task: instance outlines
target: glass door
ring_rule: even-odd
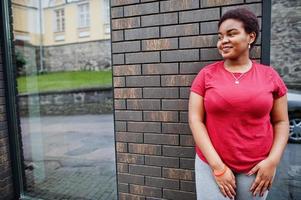
[[[23,171],[23,195],[33,198],[42,199],[117,199],[116,184],[116,172],[113,121],[113,109],[110,35],[109,22],[109,4],[107,0],[12,0],[14,43],[16,59],[18,102],[22,143]]]

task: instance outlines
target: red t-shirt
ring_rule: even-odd
[[[235,80],[232,74],[224,68],[224,61],[220,61],[203,67],[194,80],[191,87],[191,91],[200,95],[204,98],[205,118],[205,124],[212,143],[217,152],[223,161],[228,166],[234,171],[240,173],[246,173],[259,162],[267,157],[273,144],[273,127],[270,121],[270,114],[273,104],[273,100],[286,94],[287,89],[284,83],[276,71],[271,67],[260,64],[253,61],[252,68],[241,77],[239,84],[235,84]],[[198,155],[203,161],[207,162],[200,149],[196,146],[196,151]],[[240,73],[233,73],[238,78]]]

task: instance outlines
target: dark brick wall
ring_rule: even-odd
[[[196,74],[203,66],[211,62],[221,59],[216,50],[217,33],[217,23],[220,17],[226,10],[240,6],[246,6],[256,13],[261,21],[262,2],[257,0],[163,0],[111,0],[112,50],[114,85],[115,130],[116,138],[117,164],[119,199],[141,199],[145,200],[158,199],[195,199],[194,168],[194,142],[187,121],[187,109],[189,90],[190,85]],[[252,53],[252,57],[260,61],[260,37]]]
[[[1,36],[0,39],[0,200],[8,200],[13,198],[13,186],[12,177],[11,162],[10,158],[9,145],[8,132],[7,125],[6,112],[4,84],[3,73],[3,59],[4,61],[3,54],[3,42]]]

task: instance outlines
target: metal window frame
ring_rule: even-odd
[[[12,5],[11,0],[2,0],[0,3],[0,12],[1,20],[0,25],[2,29],[2,34],[0,35],[2,43],[3,53],[3,64],[4,82],[5,98],[6,110],[8,129],[9,145],[11,162],[12,169],[12,173],[14,192],[14,199],[20,199],[23,192],[24,175],[22,171],[21,143],[19,131],[19,118],[17,110],[17,100],[16,96],[17,92],[16,87],[15,67],[13,63],[13,50],[12,29],[11,31],[12,24],[11,19],[12,15],[10,6]]]
[[[272,5],[271,4],[271,0],[263,0],[262,3],[262,19],[261,44],[261,63],[266,65],[270,65],[270,57],[271,31],[271,9]]]

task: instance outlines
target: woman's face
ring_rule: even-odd
[[[249,47],[248,49],[249,43],[253,42],[255,38],[255,33],[249,33],[251,34],[246,33],[242,22],[234,19],[226,19],[220,26],[218,32],[218,38],[217,47],[219,52],[225,60],[226,59],[236,59],[240,57],[242,55],[249,54]]]

